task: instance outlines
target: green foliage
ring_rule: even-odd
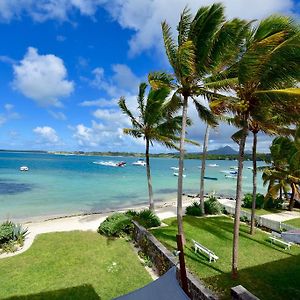
[[[282,209],[283,199],[275,199],[270,196],[271,197],[268,197],[264,204],[264,208],[269,209]]]
[[[160,220],[151,210],[147,209],[145,209],[138,213],[137,214],[137,215],[132,218],[136,221],[141,225],[146,228],[157,227],[161,225],[161,221]]]
[[[114,213],[114,214],[108,217],[102,222],[98,228],[98,232],[103,235],[110,237],[117,237],[130,233],[133,227],[132,223],[130,218],[123,213]]]
[[[127,210],[125,213],[126,216],[132,219],[134,217],[138,216],[138,212],[134,210]]]
[[[210,196],[208,200],[204,202],[205,215],[206,214],[214,215],[218,214],[221,214],[223,210],[223,207],[216,198],[217,197],[211,196]]]
[[[13,240],[14,234],[14,223],[10,221],[4,221],[0,226],[0,245],[4,244],[10,241],[11,240]]]
[[[243,200],[243,204],[242,207],[248,208],[252,208],[252,204],[253,196],[251,193],[246,193]],[[257,209],[261,209],[265,207],[266,208],[264,204],[265,200],[264,199],[264,195],[257,193],[256,196],[256,207]]]
[[[148,267],[151,268],[152,268],[153,264],[149,256],[146,255],[143,251],[139,250],[138,253],[138,254],[143,261],[143,265]]]
[[[240,219],[241,222],[248,222],[249,221],[247,217],[248,216],[241,216]]]
[[[192,204],[186,207],[186,213],[187,215],[196,216],[200,216],[202,215],[202,211],[200,205],[200,203],[196,201],[195,200]]]

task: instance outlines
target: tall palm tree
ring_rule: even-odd
[[[130,118],[132,124],[132,128],[124,128],[123,132],[136,138],[143,138],[145,141],[145,152],[149,199],[149,209],[154,211],[154,205],[152,184],[150,166],[149,149],[153,142],[157,142],[169,148],[178,148],[175,143],[180,139],[176,136],[181,132],[181,117],[175,115],[181,105],[180,100],[177,96],[173,96],[171,100],[167,100],[170,93],[170,89],[166,87],[163,87],[156,90],[150,89],[146,100],[145,98],[145,94],[147,87],[147,83],[141,83],[139,87],[139,91],[137,99],[138,107],[138,116],[134,116],[136,115],[128,109],[125,98],[121,97],[119,101],[119,106],[124,114]],[[190,124],[189,119],[187,124]]]
[[[249,129],[249,121],[256,118],[254,113],[260,106],[262,102],[264,106],[279,106],[285,110],[291,107],[291,103],[298,104],[300,97],[300,89],[294,88],[300,77],[299,63],[300,57],[300,44],[299,27],[291,18],[282,16],[274,15],[263,20],[256,26],[250,30],[242,50],[239,60],[233,65],[214,77],[207,80],[211,88],[233,89],[236,93],[236,97],[227,97],[220,98],[216,101],[216,105],[221,106],[223,112],[228,111],[235,114],[235,121],[241,129],[234,136],[235,140],[239,143],[239,155],[234,226],[233,252],[232,267],[232,277],[237,278],[239,229],[242,189],[242,175],[244,151],[246,139]]]
[[[183,100],[182,107],[182,120],[180,146],[179,169],[177,197],[177,211],[178,231],[183,237],[182,208],[183,175],[184,157],[184,145],[188,104],[188,99],[192,100],[198,112],[199,117],[210,125],[216,125],[216,120],[209,110],[197,100],[197,96],[204,96],[210,98],[214,95],[206,89],[203,84],[203,79],[207,76],[212,73],[214,69],[226,55],[228,46],[236,42],[240,43],[245,22],[236,19],[231,22],[225,22],[224,9],[221,4],[214,4],[210,6],[200,8],[194,17],[186,7],[182,13],[177,29],[178,33],[178,38],[176,43],[171,33],[171,28],[165,20],[162,24],[162,31],[166,53],[174,73],[173,75],[160,72],[149,74],[149,81],[152,87],[156,88],[160,86],[168,86],[175,89],[175,93],[181,96]]]

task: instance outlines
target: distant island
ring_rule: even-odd
[[[134,157],[141,158],[145,156],[145,153],[127,152],[113,152],[109,151],[105,152],[99,152],[95,151],[91,152],[77,151],[54,151],[32,150],[6,150],[0,149],[0,152],[8,152],[31,153],[43,154],[68,155],[96,156],[128,157]],[[207,151],[207,160],[237,160],[238,156],[238,152],[229,146],[228,145],[214,150]],[[150,157],[163,158],[179,158],[179,152],[172,152],[170,153],[158,153],[150,154]],[[185,159],[202,159],[202,153],[198,152],[192,153],[185,153]],[[257,161],[268,161],[270,156],[268,153],[257,153]],[[245,160],[252,160],[251,152],[245,152]]]

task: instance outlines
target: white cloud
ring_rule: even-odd
[[[41,106],[63,106],[59,98],[69,96],[74,89],[74,83],[66,79],[67,75],[67,71],[64,65],[63,60],[53,54],[39,55],[37,49],[30,47],[24,57],[20,62],[21,63],[13,65],[14,71],[13,87],[18,90],[27,97],[37,102]]]
[[[49,114],[54,118],[58,120],[64,121],[68,119],[67,118],[66,115],[62,112],[57,112],[50,110],[49,109]]]
[[[15,119],[19,119],[20,117],[19,113],[15,112],[14,109],[14,105],[7,103],[8,104],[4,104],[4,112],[2,113],[0,113],[0,126],[1,126],[11,120]]]
[[[37,134],[38,136],[37,144],[38,143],[40,143],[50,145],[55,145],[60,143],[59,137],[58,136],[55,130],[51,127],[47,126],[42,126],[44,127],[37,127],[33,129],[33,132]]]
[[[0,57],[0,62],[6,63],[9,64],[15,64],[16,62],[15,60],[8,56],[2,55]]]
[[[91,82],[92,86],[104,91],[110,96],[114,97],[118,97],[125,94],[129,94],[127,93],[137,91],[139,83],[141,82],[141,79],[137,77],[127,65],[121,64],[113,64],[112,67],[113,75],[108,78],[104,74],[104,69],[100,67],[95,68],[93,71],[94,78]]]
[[[117,106],[118,101],[119,100],[115,98],[115,99],[108,100],[104,98],[99,98],[101,99],[91,100],[87,100],[80,103],[79,105],[85,107],[90,107],[94,106],[99,107],[108,107]]]

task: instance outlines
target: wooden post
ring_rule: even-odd
[[[177,234],[176,236],[177,240],[177,248],[179,252],[180,273],[180,275],[182,288],[187,295],[189,296],[189,292],[187,278],[185,263],[183,245],[183,239],[181,234]]]

